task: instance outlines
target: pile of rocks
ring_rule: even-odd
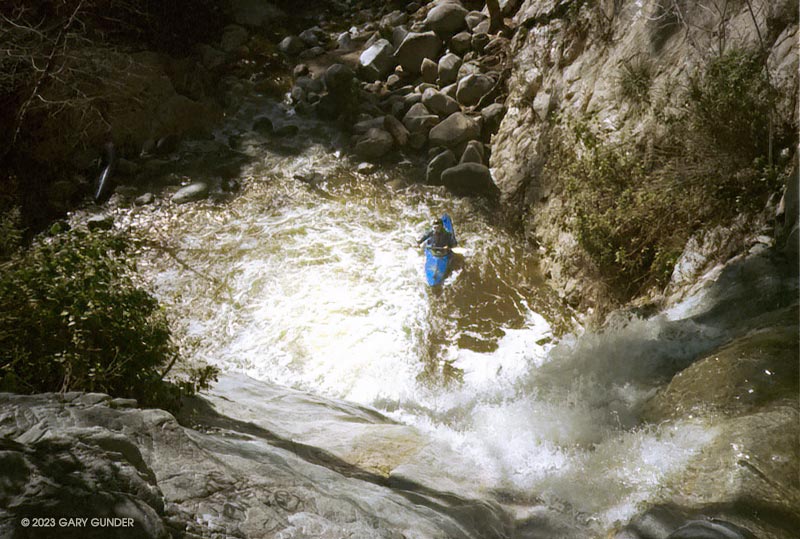
[[[392,11],[341,34],[328,43],[341,60],[314,76],[302,62],[295,69],[295,82],[290,95],[295,108],[302,113],[315,113],[328,119],[340,118],[353,133],[353,151],[361,160],[378,161],[394,150],[406,152],[427,152],[426,182],[443,185],[459,193],[493,192],[495,187],[488,167],[491,137],[498,129],[505,112],[505,106],[498,102],[503,96],[505,55],[510,41],[503,34],[490,34],[490,18],[483,11],[468,11],[458,0],[440,0],[427,5],[409,4],[407,12]],[[317,56],[313,49],[324,45],[321,36],[313,28],[282,40],[280,50],[299,59]],[[349,54],[353,68],[346,65]]]

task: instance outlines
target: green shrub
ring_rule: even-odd
[[[646,104],[650,102],[650,92],[652,84],[653,72],[652,66],[648,59],[640,55],[634,57],[621,63],[618,73],[618,85],[622,96],[626,99],[635,104]]]
[[[129,242],[124,236],[109,232],[73,230],[50,238],[37,238],[31,248],[0,264],[0,385],[5,390],[20,392],[36,392],[76,390],[104,392],[115,396],[137,398],[142,405],[176,408],[182,395],[207,387],[217,372],[211,367],[190,371],[188,378],[167,383],[165,376],[178,359],[178,352],[172,341],[168,322],[156,299],[137,283],[132,264],[123,257]]]
[[[759,53],[740,50],[732,50],[711,60],[703,70],[699,71],[691,78],[687,98],[690,125],[700,136],[712,142],[718,150],[731,156],[737,164],[749,164],[754,159],[767,153],[769,137],[772,90],[764,68],[764,60]]]
[[[768,197],[781,188],[778,171],[767,165],[771,90],[758,55],[739,51],[732,51],[712,60],[695,74],[680,99],[686,106],[673,110],[659,102],[653,103],[652,110],[661,127],[659,136],[642,134],[637,140],[609,141],[589,123],[567,118],[559,119],[551,134],[549,154],[544,174],[552,184],[563,186],[568,197],[564,225],[571,230],[603,279],[622,302],[654,286],[663,286],[668,281],[675,263],[689,237],[699,229],[729,223],[739,215],[761,212]],[[619,81],[629,98],[649,97],[649,68],[626,63]]]

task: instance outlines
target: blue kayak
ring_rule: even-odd
[[[434,286],[439,284],[444,280],[452,257],[452,255],[449,249],[439,249],[432,247],[426,246],[425,251],[426,258],[425,261],[425,273],[427,282],[429,286]],[[451,234],[455,239],[455,235],[451,219],[446,213],[441,218],[445,230]]]

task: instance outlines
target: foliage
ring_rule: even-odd
[[[702,135],[715,144],[719,150],[728,153],[740,163],[746,163],[766,154],[769,137],[769,122],[773,92],[764,67],[764,60],[759,53],[738,50],[732,50],[712,59],[708,65],[691,79],[688,92],[688,101],[692,127]]]
[[[572,231],[598,271],[622,302],[651,287],[665,285],[688,238],[699,228],[729,223],[740,214],[752,214],[762,209],[768,197],[780,188],[777,170],[767,165],[771,91],[758,56],[740,51],[730,51],[713,59],[693,76],[687,89],[677,96],[686,106],[670,113],[662,101],[651,104],[653,113],[660,123],[658,135],[651,133],[634,142],[627,140],[611,141],[589,123],[562,117],[551,134],[549,157],[544,173],[554,185],[563,185],[567,193],[569,217],[565,224]],[[643,95],[649,71],[631,66],[625,78],[632,97]]]
[[[182,394],[190,394],[209,386],[217,371],[211,367],[190,371],[188,378],[171,382],[164,379],[178,358],[178,351],[173,343],[167,319],[155,298],[136,282],[132,265],[123,257],[129,241],[124,236],[109,232],[73,230],[50,238],[37,238],[31,248],[2,263],[0,275],[0,385],[5,391],[32,392],[79,390],[103,392],[117,396],[137,398],[142,405],[176,408]]]
[[[649,103],[653,76],[651,64],[648,59],[640,55],[638,55],[621,63],[618,74],[618,83],[621,95],[633,103],[638,104]]]

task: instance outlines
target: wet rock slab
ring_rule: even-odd
[[[415,429],[394,423],[373,410],[276,387],[239,376],[224,377],[210,397],[189,402],[182,412],[182,422],[196,428],[183,427],[171,414],[158,410],[144,410],[115,405],[106,395],[52,394],[29,396],[0,394],[0,431],[4,480],[0,484],[0,536],[7,537],[20,533],[19,523],[22,516],[100,516],[134,518],[130,537],[209,536],[232,537],[305,537],[312,528],[327,537],[502,537],[507,530],[506,516],[495,504],[470,498],[466,493],[442,490],[426,465],[426,484],[412,472],[392,480],[393,472],[424,452],[434,459],[448,458],[439,450],[431,448]],[[59,530],[61,537],[93,537],[85,529]],[[435,463],[444,470],[444,460]]]

